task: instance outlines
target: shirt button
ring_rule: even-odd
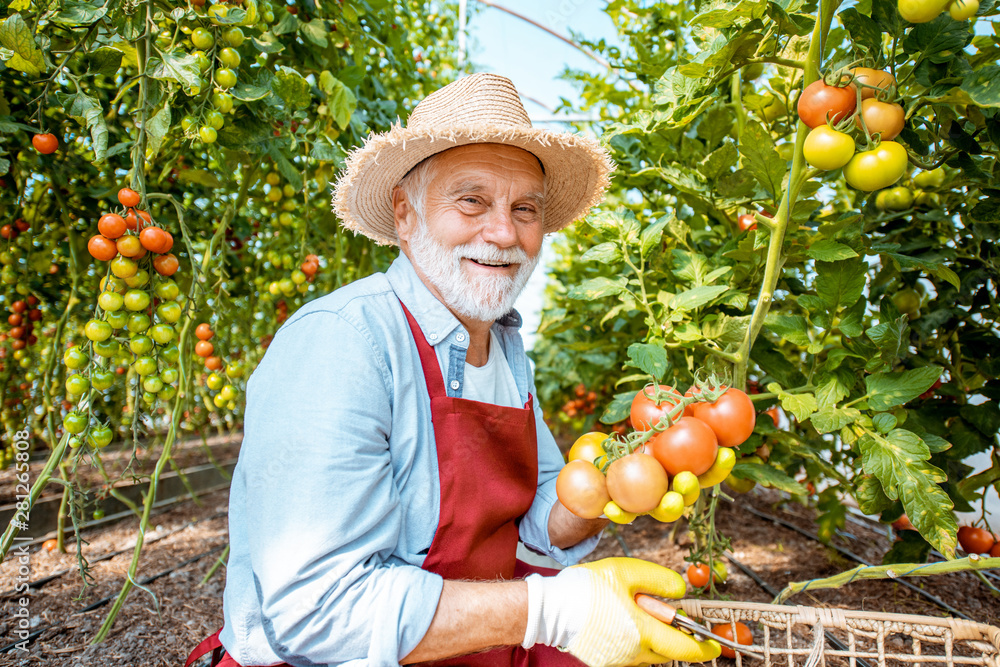
[[[436,333],[430,333],[429,336],[430,340],[437,340],[438,336]]]
[[[466,339],[466,335],[463,333],[459,333],[456,337],[457,341],[460,342],[464,342]]]
[[[454,381],[451,381],[450,385],[453,390],[457,390],[460,386],[460,382],[456,380],[452,380]]]

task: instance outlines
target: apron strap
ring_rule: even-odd
[[[429,394],[431,398],[447,396],[443,377],[437,357],[433,347],[428,343],[422,331],[413,316],[404,304],[399,301],[406,318],[418,350]]]
[[[196,661],[211,651],[213,652],[212,665],[217,665],[221,659],[224,648],[219,638],[221,628],[213,634],[203,640],[190,654],[184,666],[189,667]]]

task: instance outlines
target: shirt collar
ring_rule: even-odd
[[[452,313],[428,288],[421,280],[410,261],[401,251],[385,273],[387,279],[396,295],[411,313],[430,344],[434,345],[447,339],[457,327],[462,327],[461,323]],[[497,320],[497,324],[506,327],[519,328],[523,322],[517,310],[513,310]]]

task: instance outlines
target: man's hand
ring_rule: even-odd
[[[720,655],[720,647],[715,641],[699,642],[688,635],[653,618],[638,607],[634,598],[638,592],[672,598],[681,598],[686,589],[683,579],[673,570],[638,559],[626,558],[611,558],[568,568],[554,577],[529,576],[527,580],[529,609],[527,626],[523,646],[529,647],[537,643],[564,648],[591,667],[606,667],[667,662],[674,660],[697,662],[713,659]]]
[[[553,546],[562,549],[567,549],[601,532],[608,523],[608,519],[584,519],[575,515],[567,509],[557,499],[549,515],[548,528],[550,541]]]

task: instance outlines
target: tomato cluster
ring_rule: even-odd
[[[557,478],[557,494],[566,508],[585,519],[604,515],[616,522],[627,523],[640,514],[648,514],[663,522],[675,521],[698,499],[701,489],[716,485],[727,477],[735,464],[736,456],[734,449],[752,433],[755,421],[753,405],[746,393],[733,388],[717,387],[710,392],[696,385],[682,395],[674,387],[650,385],[635,395],[631,406],[630,421],[636,431],[623,442],[600,433],[586,434],[576,441],[569,454],[569,462]]]
[[[898,14],[911,23],[924,23],[932,21],[946,10],[955,21],[964,21],[974,17],[980,8],[980,0],[898,0]]]
[[[204,360],[205,369],[209,372],[204,377],[204,385],[210,392],[210,399],[215,407],[221,409],[235,410],[237,406],[236,402],[240,394],[240,389],[232,383],[243,377],[245,373],[244,367],[239,361],[235,360],[225,363],[221,356],[217,355],[214,345],[210,341],[216,334],[207,322],[202,322],[196,328],[195,333],[198,341],[195,345],[195,353]]]
[[[561,407],[561,412],[569,418],[573,418],[580,414],[589,415],[593,414],[596,407],[597,393],[593,391],[588,391],[585,385],[581,383],[574,388],[575,398],[568,401]]]

